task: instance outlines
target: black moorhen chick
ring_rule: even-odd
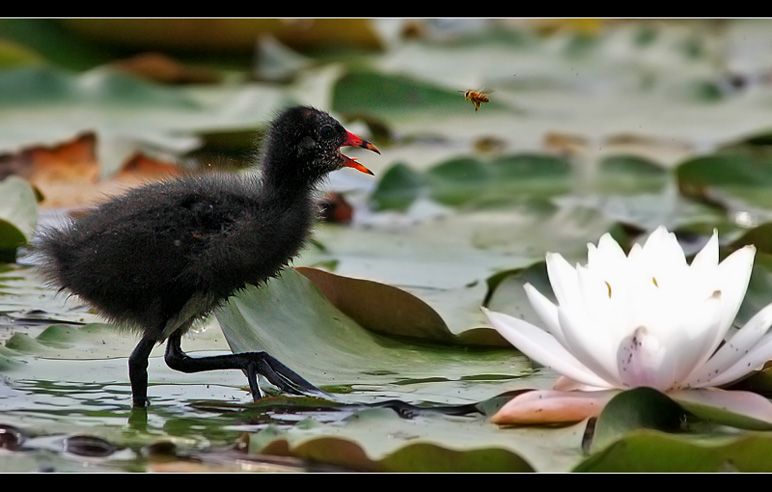
[[[181,350],[181,336],[192,326],[248,284],[259,284],[276,275],[303,247],[318,211],[314,199],[315,186],[330,172],[347,166],[372,175],[368,169],[339,151],[342,146],[355,146],[380,153],[374,145],[351,133],[327,113],[308,107],[294,107],[284,110],[270,125],[264,146],[262,174],[250,177],[212,174],[182,177],[141,187],[109,201],[64,228],[42,230],[31,246],[41,259],[39,270],[52,285],[77,295],[112,322],[138,331],[142,338],[128,360],[134,406],[147,406],[147,359],[154,345],[168,339],[164,358],[169,367],[185,372],[224,369],[241,369],[246,373],[253,398],[262,397],[256,374],[260,374],[283,391],[300,394],[319,390],[264,351],[192,358]]]

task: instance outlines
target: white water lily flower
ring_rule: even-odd
[[[719,263],[718,238],[716,232],[689,265],[674,234],[659,226],[642,245],[635,244],[627,255],[609,234],[602,235],[597,246],[588,244],[588,264],[572,267],[560,254],[548,254],[545,262],[557,305],[529,284],[525,285],[527,297],[543,323],[540,327],[505,314],[484,309],[486,316],[498,332],[527,356],[589,390],[622,389],[645,386],[669,393],[700,388],[711,388],[732,382],[763,366],[772,356],[772,335],[766,332],[772,322],[772,304],[766,306],[730,337],[727,336],[745,295],[754,261],[755,246],[744,246]]]

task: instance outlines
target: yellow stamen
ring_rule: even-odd
[[[655,277],[652,277],[652,282],[653,280],[654,285],[658,287],[658,285],[657,281]]]
[[[604,281],[608,288],[608,295],[610,299],[611,297],[612,292],[610,284],[606,281]]]

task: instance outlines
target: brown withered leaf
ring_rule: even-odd
[[[21,177],[37,188],[43,197],[40,208],[74,208],[91,205],[130,188],[152,181],[179,174],[182,169],[174,163],[161,161],[138,154],[129,159],[118,173],[106,178],[100,176],[100,166],[95,152],[96,138],[93,133],[84,133],[68,141],[49,146],[39,145],[24,148],[18,152],[0,155],[0,180],[12,175]]]
[[[77,136],[72,140],[50,146],[38,145],[25,148],[15,153],[8,153],[0,156],[0,179],[14,175],[33,181],[65,180],[73,180],[93,182],[97,179],[99,173],[94,151],[95,137],[93,133],[86,133]]]
[[[199,67],[188,66],[169,56],[155,52],[145,52],[110,64],[118,70],[149,80],[165,84],[213,83],[219,82],[220,76],[214,71]]]

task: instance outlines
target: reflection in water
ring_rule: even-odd
[[[48,463],[52,452],[64,460],[84,460],[112,468],[142,470],[151,454],[154,458],[160,453],[147,451],[162,443],[192,451],[204,451],[213,447],[228,448],[245,432],[255,432],[273,422],[253,422],[241,412],[244,408],[238,401],[252,402],[247,390],[209,384],[194,385],[163,384],[151,386],[153,399],[148,409],[132,408],[129,384],[18,379],[8,383],[0,394],[0,448],[6,452],[14,452],[12,458],[5,454],[3,458],[13,460],[15,456],[24,457],[25,462],[36,462],[32,469],[23,468],[16,471],[62,470],[64,465],[40,464]],[[230,400],[230,410],[223,411],[205,402]],[[62,364],[76,364],[84,361],[55,361]]]
[[[106,457],[112,455],[117,449],[115,445],[104,439],[89,435],[73,435],[65,438],[63,448],[64,452],[79,456],[90,457]]]
[[[23,432],[18,428],[8,425],[0,425],[0,448],[11,450],[19,449],[25,439]]]
[[[239,431],[228,431],[229,427],[242,425],[237,412],[228,412],[220,416],[194,408],[191,404],[201,399],[212,399],[241,397],[247,393],[238,388],[216,387],[212,385],[185,385],[182,392],[177,384],[152,386],[153,398],[149,409],[136,409],[131,406],[130,387],[126,384],[113,384],[36,380],[14,380],[9,393],[13,396],[6,398],[0,397],[0,424],[12,424],[17,422],[25,427],[37,429],[44,429],[46,433],[72,433],[78,430],[95,433],[104,436],[120,436],[128,432],[135,438],[143,438],[137,433],[159,436],[171,433],[190,441],[210,444],[214,441],[232,438]]]

